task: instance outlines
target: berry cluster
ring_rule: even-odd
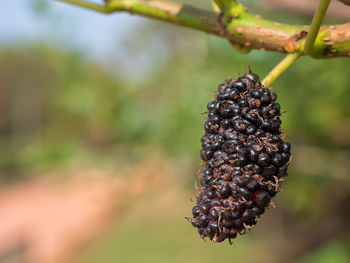
[[[257,75],[250,71],[235,80],[230,79],[218,86],[218,91],[214,100],[208,103],[208,118],[204,123],[205,134],[201,139],[202,148],[200,153],[205,167],[200,173],[200,191],[195,205],[192,210],[193,217],[189,219],[194,227],[198,228],[198,232],[202,238],[208,237],[214,242],[221,242],[227,238],[231,241],[237,234],[249,229],[257,223],[257,218],[262,215],[279,189],[280,181],[287,176],[287,169],[291,156],[289,143],[283,140],[283,135],[280,129],[281,121],[280,105],[275,102],[277,97],[275,93],[271,93],[267,87],[262,86]]]

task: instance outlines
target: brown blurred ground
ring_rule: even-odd
[[[58,174],[47,174],[48,179],[42,179],[3,188],[0,195],[0,217],[2,222],[0,226],[0,252],[3,256],[2,262],[25,262],[46,263],[65,262],[74,252],[78,248],[97,235],[107,226],[111,216],[118,217],[124,205],[155,185],[161,180],[160,175],[162,168],[155,165],[154,160],[150,162],[133,168],[120,174],[109,171],[72,170],[65,175],[71,178],[60,182],[52,179]],[[127,178],[121,176],[127,174]]]

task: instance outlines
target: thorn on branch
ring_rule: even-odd
[[[330,46],[334,45],[334,42],[330,42],[332,41],[325,43],[326,46]]]
[[[234,30],[239,34],[243,34],[244,31],[242,27],[238,27]]]
[[[252,46],[250,45],[252,44],[248,41],[249,42],[245,42],[244,45],[246,47]]]

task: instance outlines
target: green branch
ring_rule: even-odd
[[[107,4],[108,9],[116,12],[121,11],[125,11],[133,14],[137,14],[177,24],[183,26],[207,32],[207,33],[216,34],[216,13],[214,12],[205,10],[182,4],[177,2],[161,0],[151,0],[147,1],[141,0],[109,0]]]
[[[304,50],[306,54],[311,55],[313,50],[315,41],[321,26],[322,22],[327,10],[330,3],[330,0],[321,0],[317,9],[314,15],[305,43]]]
[[[243,6],[239,4],[234,0],[221,0],[226,4],[230,3],[230,6],[221,13],[202,9],[169,0],[107,0],[105,6],[98,5],[82,0],[58,0],[104,13],[127,12],[148,17],[213,34],[227,39],[232,43],[234,47],[244,50],[257,49],[263,50],[278,51],[284,53],[293,53],[304,54],[305,35],[306,31],[305,27],[282,24],[260,18],[247,13]],[[322,26],[314,44],[312,56],[319,58],[331,57],[350,56],[350,22],[342,25],[326,26]]]

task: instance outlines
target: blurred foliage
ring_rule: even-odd
[[[118,128],[115,124],[117,112],[119,112],[123,104],[123,90],[116,79],[108,74],[98,65],[84,61],[80,54],[65,54],[43,46],[35,46],[19,51],[7,49],[0,54],[1,60],[0,71],[1,78],[5,84],[2,90],[5,98],[2,106],[5,110],[1,128],[3,144],[3,156],[10,152],[11,156],[7,156],[7,161],[2,161],[2,166],[18,170],[26,170],[43,165],[49,165],[69,160],[83,150],[94,151],[96,147],[105,148],[105,146],[111,145],[118,135]]]
[[[33,9],[36,14],[39,15],[43,14],[48,11],[50,3],[44,0],[34,0],[30,5]]]
[[[27,171],[49,167],[54,164],[61,165],[72,160],[86,162],[108,158],[118,149],[137,152],[138,147],[150,146],[161,150],[166,154],[186,157],[197,163],[204,118],[201,114],[206,111],[206,104],[212,97],[217,85],[229,76],[235,77],[237,73],[244,73],[250,64],[254,71],[263,76],[282,58],[281,54],[254,51],[245,56],[238,54],[223,40],[209,36],[196,35],[192,36],[189,31],[165,25],[156,32],[153,28],[159,24],[151,23],[140,28],[145,43],[157,33],[160,40],[163,36],[167,56],[160,59],[153,53],[155,63],[149,62],[154,71],[142,79],[118,75],[93,62],[84,59],[84,54],[63,52],[51,47],[40,45],[24,48],[5,48],[0,54],[0,74],[4,99],[1,104],[4,113],[1,124],[1,170]],[[348,105],[350,94],[350,80],[345,69],[350,65],[347,59],[322,60],[318,61],[307,58],[302,58],[272,85],[279,94],[279,101],[286,113],[283,117],[283,126],[290,141],[303,145],[315,146],[332,154],[340,150],[348,151],[350,144],[350,111]],[[125,54],[132,54],[134,49],[153,49],[154,44],[151,40],[147,45],[126,47]],[[333,168],[328,166],[322,173],[326,181]],[[136,67],[135,72],[144,70]],[[177,39],[181,33],[184,38]],[[173,43],[172,49],[167,45]]]

